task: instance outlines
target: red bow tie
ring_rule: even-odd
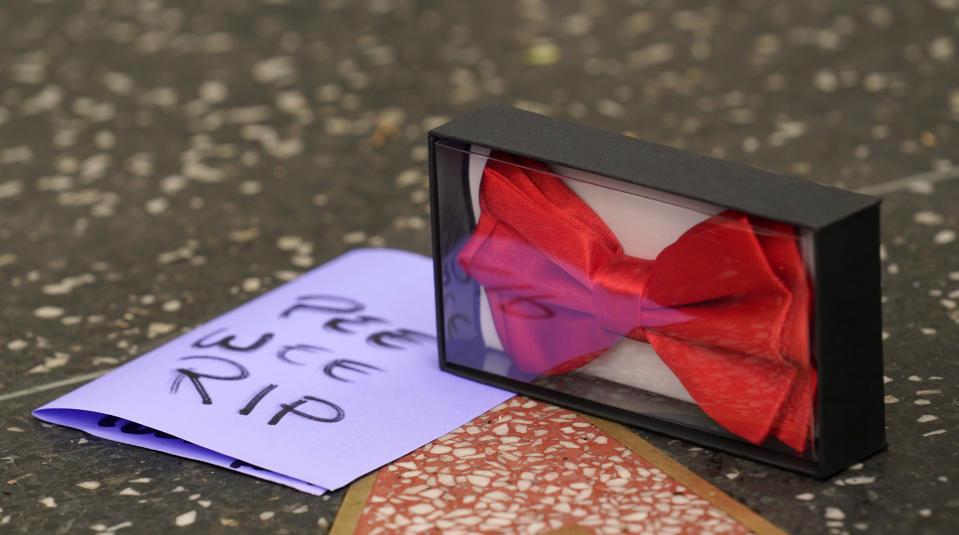
[[[729,431],[756,444],[774,436],[797,451],[805,450],[811,428],[816,375],[810,361],[808,323],[810,291],[793,227],[728,211],[695,225],[651,261],[628,256],[609,228],[581,199],[539,162],[494,153],[486,166],[480,188],[481,215],[477,227],[457,257],[464,271],[484,286],[490,302],[494,324],[507,354],[521,371],[533,374],[556,374],[576,369],[599,356],[622,336],[649,343],[704,412]]]

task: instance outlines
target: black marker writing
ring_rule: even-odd
[[[247,467],[256,470],[261,471],[265,471],[265,469],[255,465],[242,461],[238,459],[234,459],[229,466],[234,469],[238,469],[242,467]]]
[[[443,267],[441,277],[441,284],[445,287],[449,286],[451,279],[451,275],[457,282],[464,283],[470,281],[470,277],[464,272],[458,262],[452,260],[443,263]]]
[[[258,392],[245,406],[238,411],[239,414],[244,415],[248,415],[265,396],[279,385],[273,384],[269,384]]]
[[[119,429],[123,434],[141,435],[154,434],[155,437],[163,439],[176,439],[177,437],[169,434],[134,422],[123,420],[115,416],[106,415],[98,421],[97,426],[112,428],[122,421],[127,422]]]
[[[277,358],[282,361],[291,364],[303,366],[304,363],[292,360],[288,355],[290,352],[301,351],[309,353],[324,352],[328,352],[329,350],[322,347],[305,344],[298,344],[296,345],[290,345],[282,347],[277,353]]]
[[[344,297],[328,295],[305,295],[297,298],[298,302],[280,314],[280,318],[287,318],[295,312],[300,310],[314,312],[346,314],[360,312],[366,307],[361,303],[352,299]]]
[[[361,325],[371,323],[388,323],[384,319],[373,316],[362,315],[355,318],[345,318],[339,317],[328,320],[324,325],[324,329],[337,332],[349,334],[355,334],[354,330],[347,329],[342,325]]]
[[[232,343],[235,339],[235,335],[226,336],[215,342],[211,342],[207,343],[206,340],[214,336],[218,333],[226,330],[225,327],[214,331],[194,343],[193,347],[201,348],[220,347],[231,351],[246,352],[251,352],[260,348],[269,342],[273,337],[274,333],[266,333],[260,336],[256,341],[249,345],[243,346],[233,345]]]
[[[354,382],[339,376],[334,372],[338,369],[343,369],[367,375],[370,373],[365,369],[370,369],[380,371],[384,371],[380,368],[370,364],[348,359],[335,359],[326,364],[323,368],[324,374],[333,379],[345,382]]]
[[[341,407],[332,402],[311,396],[303,396],[303,398],[290,404],[281,404],[282,409],[277,413],[273,417],[268,423],[268,425],[275,425],[284,417],[288,414],[293,414],[313,421],[331,423],[337,422],[344,419],[345,413]],[[329,417],[316,416],[296,409],[309,401],[313,401],[324,405],[333,411],[333,415]]]
[[[374,333],[367,337],[367,342],[372,345],[393,349],[403,349],[402,346],[391,343],[392,341],[403,343],[423,343],[431,340],[435,340],[435,337],[418,331],[406,329],[399,329],[395,331],[383,331]]]
[[[115,427],[120,420],[118,417],[110,415],[106,415],[98,421],[98,427]]]
[[[454,313],[448,318],[447,323],[447,329],[451,334],[455,335],[459,334],[459,328],[456,322],[461,322],[467,326],[472,325],[472,321],[467,317],[460,313]]]
[[[184,368],[179,368],[175,371],[179,374],[172,382],[170,391],[172,395],[177,392],[184,378],[189,378],[191,382],[199,394],[203,404],[212,404],[212,400],[200,379],[204,378],[218,380],[241,380],[249,377],[249,372],[245,367],[228,359],[214,356],[188,356],[178,360],[198,360],[203,359],[224,362],[234,367],[237,371],[237,375],[233,376],[219,376],[196,372],[192,369]]]

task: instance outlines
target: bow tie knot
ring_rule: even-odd
[[[592,289],[591,293],[593,313],[602,330],[619,336],[624,335],[641,342],[647,342],[643,314],[644,308],[652,308],[653,304],[646,304],[645,291],[651,272],[652,262],[634,258],[621,254],[611,256],[591,277]]]

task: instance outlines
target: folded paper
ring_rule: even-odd
[[[526,374],[558,374],[578,369],[606,352],[622,336],[650,344],[705,413],[734,434],[758,444],[772,435],[799,452],[808,447],[816,379],[809,355],[809,319],[810,287],[797,244],[796,234],[790,226],[727,211],[693,226],[654,259],[645,260],[625,255],[621,244],[603,221],[541,162],[494,153],[486,164],[479,192],[480,217],[475,229],[457,257],[464,271],[484,286],[501,344],[519,369]]]
[[[339,487],[445,433],[509,398],[513,394],[440,371],[437,360],[431,262],[422,256],[394,250],[357,250],[342,256],[150,352],[34,411],[39,419],[78,428],[98,436],[221,465],[316,494]]]

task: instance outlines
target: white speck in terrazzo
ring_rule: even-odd
[[[255,63],[252,69],[252,73],[255,80],[262,83],[279,83],[291,80],[295,77],[295,67],[291,58],[286,56],[278,56]]]
[[[920,224],[932,226],[940,225],[944,222],[944,218],[942,215],[932,211],[925,210],[917,212],[913,215],[913,221]]]
[[[918,382],[922,381],[922,378],[917,375],[912,375],[907,378],[909,381]]]
[[[159,185],[160,191],[166,194],[173,194],[186,188],[188,184],[188,180],[184,177],[180,175],[170,175],[160,180]]]
[[[150,200],[146,202],[144,208],[147,213],[153,215],[157,215],[162,213],[166,211],[169,207],[169,202],[166,198],[158,197]]]
[[[470,484],[481,487],[487,487],[490,483],[490,478],[483,476],[475,474],[470,474],[465,477]]]
[[[197,514],[196,510],[192,510],[185,513],[179,515],[174,519],[174,524],[179,527],[184,527],[193,524],[197,518]]]
[[[81,274],[81,275],[70,277],[66,277],[57,283],[44,285],[42,289],[43,292],[48,295],[63,295],[69,293],[74,289],[85,284],[89,284],[95,282],[95,277],[90,274]]]
[[[283,112],[289,114],[295,114],[310,106],[309,105],[306,99],[301,93],[294,91],[281,91],[275,98],[275,102],[278,109]]]
[[[425,182],[425,176],[421,170],[417,169],[406,169],[397,175],[395,181],[395,185],[401,188],[423,183]]]
[[[863,88],[867,91],[873,93],[881,91],[887,87],[889,83],[889,79],[884,74],[875,72],[866,75],[863,80]]]
[[[20,339],[16,339],[11,341],[6,345],[9,350],[18,351],[23,349],[28,346],[28,342],[24,340]]]
[[[11,180],[6,182],[0,183],[0,199],[4,199],[14,197],[23,192],[23,183],[19,180]]]
[[[69,190],[75,186],[75,181],[73,177],[65,175],[53,175],[39,178],[36,183],[37,189],[41,191],[50,191],[59,192]]]
[[[924,437],[934,436],[946,433],[946,429],[939,429],[937,430],[928,432],[923,434]]]
[[[942,36],[932,40],[929,44],[928,48],[929,54],[931,57],[939,61],[949,61],[953,56],[955,52],[955,45],[951,38],[947,36]]]
[[[299,272],[291,270],[279,270],[274,272],[274,277],[281,281],[289,281],[294,279],[299,276]]]
[[[916,420],[920,423],[925,423],[938,420],[938,416],[932,415],[922,415]]]
[[[65,311],[62,308],[53,306],[43,306],[34,310],[34,316],[41,319],[53,319],[58,318],[63,315]]]
[[[130,487],[126,487],[119,492],[118,495],[123,496],[140,496],[141,494],[140,492]]]
[[[282,236],[277,239],[276,246],[281,250],[289,251],[297,249],[303,242],[302,238],[298,236]]]
[[[152,482],[152,478],[146,477],[140,477],[142,478],[138,478],[129,480],[129,483],[144,484]]]
[[[45,373],[49,372],[52,369],[61,367],[67,364],[70,358],[69,354],[62,352],[55,352],[54,356],[45,358],[43,364],[35,366],[27,371],[28,374]]]
[[[275,516],[275,512],[273,511],[265,511],[259,514],[259,519],[265,521],[271,520]]]
[[[48,508],[56,508],[57,506],[55,499],[52,497],[44,497],[39,500],[39,502],[43,505]]]
[[[173,331],[177,327],[173,324],[160,322],[153,322],[149,324],[147,334],[148,338],[153,338]]]
[[[914,401],[914,404],[923,406],[932,404],[931,403],[931,401],[926,399],[918,399]]]
[[[353,231],[347,233],[342,236],[343,243],[350,244],[355,244],[364,242],[367,238],[366,232],[362,231]]]
[[[845,519],[845,515],[839,508],[835,507],[827,507],[824,514],[826,519],[833,520],[841,520]]]
[[[932,513],[931,509],[925,508],[918,510],[918,515],[925,517],[930,517]]]
[[[856,476],[854,477],[846,478],[843,480],[845,484],[850,485],[863,485],[873,483],[876,479],[876,477],[870,476]]]
[[[168,312],[175,312],[179,310],[182,306],[180,300],[175,299],[164,302],[161,307],[163,311]]]
[[[252,277],[245,279],[242,283],[242,288],[244,292],[254,292],[258,291],[261,287],[261,280],[258,278]]]
[[[229,89],[223,82],[212,80],[208,81],[204,81],[200,86],[198,92],[201,99],[211,104],[215,104],[225,101],[229,95]]]
[[[88,490],[94,490],[100,487],[101,485],[98,481],[84,481],[76,484],[79,487]]]
[[[810,501],[814,499],[815,497],[814,493],[810,493],[806,492],[808,493],[802,493],[795,496],[798,500],[806,501]]]
[[[115,136],[112,132],[104,130],[100,130],[95,136],[95,140],[94,141],[97,147],[103,150],[112,148],[115,144]]]
[[[238,189],[241,194],[251,196],[256,195],[262,192],[263,188],[261,183],[257,181],[251,180],[247,180],[242,182],[241,182]]]
[[[197,500],[197,504],[204,508],[207,508],[213,503],[209,500]]]
[[[315,260],[311,255],[305,254],[296,254],[291,257],[290,262],[295,266],[304,268],[308,268],[313,266]]]
[[[936,233],[933,239],[934,243],[939,244],[947,244],[953,242],[956,238],[956,234],[954,230],[948,229],[943,229]]]
[[[231,241],[239,243],[249,242],[255,240],[259,235],[259,229],[253,227],[251,228],[231,231],[228,235],[228,237]]]
[[[743,140],[742,144],[742,148],[744,152],[748,153],[752,153],[756,152],[759,148],[760,144],[758,139],[754,137],[748,137]]]
[[[132,92],[134,85],[132,78],[131,77],[123,73],[112,71],[105,73],[102,80],[105,87],[114,93],[123,96],[128,95]]]
[[[942,394],[942,390],[940,389],[932,389],[928,390],[922,390],[916,391],[916,395],[924,396],[925,395],[931,395]]]
[[[65,326],[69,326],[76,325],[82,322],[82,316],[66,316],[61,319],[61,323]]]

